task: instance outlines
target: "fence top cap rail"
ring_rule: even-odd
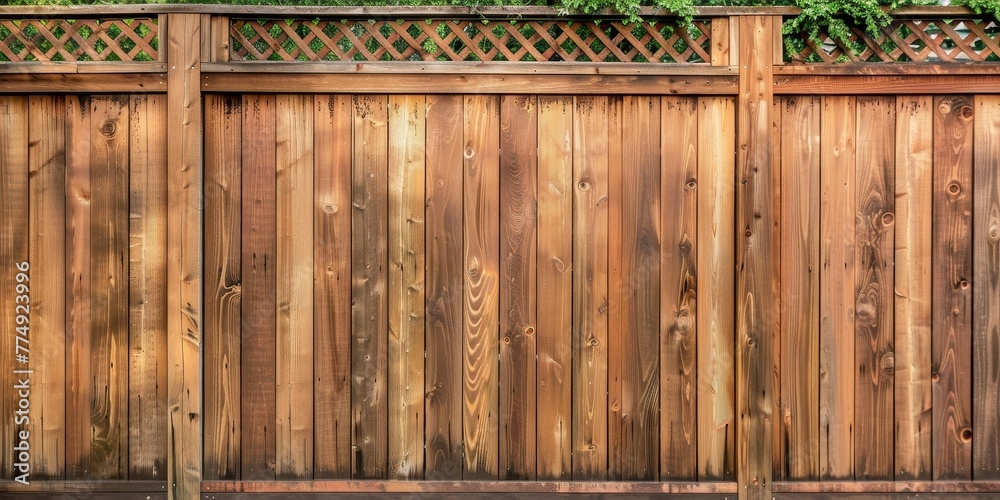
[[[328,16],[361,17],[412,18],[442,17],[453,18],[530,17],[565,18],[553,7],[522,6],[451,7],[447,6],[338,6],[322,7],[235,5],[211,4],[131,4],[127,5],[74,5],[0,6],[0,17],[56,16],[60,17],[117,16],[130,16],[184,13],[212,14],[248,17],[253,16],[319,17]],[[795,7],[752,7],[705,6],[696,8],[695,17],[745,16],[760,15],[789,16],[797,15],[802,11]],[[971,9],[964,7],[923,6],[903,8],[892,11],[893,16],[914,17],[969,16],[974,14]],[[664,9],[652,7],[643,7],[640,13],[646,17],[674,17],[673,13]],[[618,13],[608,10],[604,10],[587,17],[621,17]]]

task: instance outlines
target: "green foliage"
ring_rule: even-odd
[[[640,11],[643,6],[654,6],[668,10],[690,22],[697,5],[748,6],[794,6],[803,9],[800,15],[787,21],[784,27],[785,33],[804,32],[817,39],[822,31],[846,43],[850,34],[848,22],[859,25],[874,35],[891,21],[886,9],[917,5],[938,4],[937,0],[666,0],[5,0],[0,0],[0,4],[20,5],[56,4],[60,5],[130,3],[224,3],[250,5],[331,5],[335,6],[356,5],[404,6],[419,5],[447,5],[477,7],[501,5],[515,6],[536,5],[551,5],[564,14],[578,13],[593,14],[607,9],[624,15],[632,22],[641,22]],[[966,5],[978,13],[1000,19],[1000,0],[952,0],[953,5]]]

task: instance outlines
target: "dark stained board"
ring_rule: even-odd
[[[463,97],[454,95],[427,97],[426,126],[426,180],[425,239],[427,248],[426,265],[426,313],[425,340],[426,344],[425,391],[425,477],[429,480],[461,479],[463,470],[462,446],[463,330],[463,240],[457,228],[463,224]]]
[[[204,299],[205,322],[204,327],[204,358],[213,362],[203,364],[204,390],[204,453],[203,478],[238,480],[241,472],[241,309],[242,299],[241,265],[242,205],[242,143],[243,99],[235,96],[210,95],[205,98],[205,178],[204,225],[206,234],[215,236],[204,239],[205,294]]]
[[[387,237],[388,233],[388,200],[387,95],[356,95],[353,99],[352,208],[352,347],[351,352],[353,477],[361,479],[386,478],[388,443],[387,439],[388,317],[387,303],[388,269]]]
[[[934,101],[933,150],[932,284],[932,446],[933,479],[969,480],[972,476],[973,421],[972,406],[972,351],[973,247],[972,243],[973,177],[973,142],[974,102],[968,96],[935,96]]]
[[[314,477],[318,479],[345,479],[351,477],[351,346],[351,247],[351,202],[351,153],[353,145],[350,140],[353,121],[352,97],[344,95],[315,95],[314,100],[314,265],[314,390]]]
[[[535,480],[536,474],[536,400],[537,396],[536,375],[536,252],[538,167],[537,163],[538,137],[537,100],[530,96],[500,96],[500,285],[499,289],[500,357],[499,471],[501,479]]]
[[[275,300],[276,272],[275,109],[275,97],[271,95],[247,95],[243,97],[242,148],[242,232],[241,255],[242,295],[241,322],[241,420],[242,480],[263,480],[275,478],[276,442],[275,376],[276,346],[276,305]]]

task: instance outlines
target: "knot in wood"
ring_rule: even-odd
[[[116,133],[117,129],[117,125],[114,121],[108,120],[103,123],[99,129],[101,134],[108,137],[112,137]]]
[[[880,362],[880,368],[883,375],[894,375],[894,352],[887,352],[882,355]]]

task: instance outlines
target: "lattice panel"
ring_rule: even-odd
[[[697,20],[690,29],[670,20],[627,25],[620,22],[570,21],[496,21],[436,20],[426,21],[256,20],[236,19],[231,26],[231,60],[245,61],[515,61],[635,62],[705,63],[710,60],[709,20]]]
[[[0,61],[11,62],[44,61],[153,61],[158,60],[158,26],[155,19],[145,18],[130,19],[0,19]]]
[[[898,20],[884,29],[878,38],[873,37],[860,28],[852,25],[850,41],[846,43],[835,40],[825,33],[821,35],[822,43],[812,40],[805,34],[786,43],[786,61],[818,63],[917,62],[963,62],[1000,61],[1000,26],[994,21],[985,19],[932,20],[928,19]]]

